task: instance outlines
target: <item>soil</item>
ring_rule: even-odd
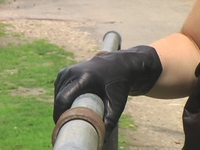
[[[16,95],[23,96],[27,96],[34,95],[35,96],[45,93],[45,90],[42,88],[32,88],[18,87],[18,89],[14,90],[10,90],[11,95],[15,96]]]
[[[4,5],[0,6],[0,9],[2,9],[0,16],[0,21],[13,25],[9,29],[10,31],[19,33],[23,33],[24,36],[29,39],[46,39],[51,42],[60,46],[64,47],[68,51],[75,53],[75,57],[78,62],[86,60],[94,55],[98,51],[99,47],[99,41],[94,39],[91,35],[91,32],[82,29],[94,28],[92,27],[100,22],[93,21],[87,20],[88,21],[76,20],[67,16],[68,19],[64,20],[62,19],[62,15],[66,15],[61,13],[59,18],[53,17],[51,19],[51,9],[46,10],[47,12],[45,17],[41,14],[37,14],[37,9],[31,9],[39,5],[41,9],[44,3],[46,2],[42,0],[38,1],[31,1],[27,0],[26,2],[14,0]],[[150,98],[143,96],[139,96],[137,97],[130,97],[127,103],[124,113],[130,114],[135,121],[137,126],[137,130],[135,131],[124,130],[119,132],[123,132],[131,143],[127,149],[134,150],[180,150],[184,143],[184,137],[181,120],[183,107],[187,98],[172,100],[162,100]],[[32,13],[34,11],[36,15],[30,14],[28,18],[24,13],[28,13],[30,9]],[[58,7],[56,11],[58,11],[62,7]],[[30,91],[27,89],[21,89],[25,91]],[[51,7],[53,8],[53,1],[51,1],[52,5]],[[40,88],[38,92],[43,92]],[[20,12],[20,8],[22,8]]]

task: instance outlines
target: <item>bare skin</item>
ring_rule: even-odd
[[[156,50],[160,58],[162,64],[163,70],[163,71],[153,88],[147,94],[147,96],[158,98],[162,98],[166,99],[173,98],[178,98],[188,96],[191,92],[195,82],[197,81],[197,78],[194,73],[196,68],[199,63],[200,59],[200,53],[196,45],[186,36],[182,34],[178,33],[176,33],[153,43],[151,44]]]
[[[195,3],[193,8],[191,12],[188,16],[181,30],[181,33],[176,33],[155,42],[149,45],[155,48],[160,58],[163,67],[163,71],[153,88],[147,94],[147,96],[158,98],[164,98],[164,99],[184,97],[190,95],[194,85],[197,80],[197,78],[194,73],[196,68],[200,61],[200,53],[199,49],[200,45],[200,12],[199,14],[200,6],[200,0],[197,0]]]

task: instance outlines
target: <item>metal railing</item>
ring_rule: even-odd
[[[105,145],[104,144],[105,128],[103,123],[104,107],[103,101],[96,95],[91,93],[86,93],[76,98],[71,108],[62,114],[57,123],[53,131],[52,138],[52,144],[54,150],[118,150],[118,126],[116,127]],[[109,31],[104,35],[103,39],[103,43],[100,51],[107,51],[109,52],[119,50],[121,46],[121,37],[117,32],[113,31]]]

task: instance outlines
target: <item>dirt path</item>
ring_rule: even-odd
[[[177,24],[173,22],[169,22],[170,31],[163,27],[163,30],[158,30],[159,26],[152,26],[153,22],[157,22],[155,16],[149,20],[145,20],[149,24],[145,24],[150,30],[144,29],[145,31],[141,30],[144,28],[144,24],[136,24],[138,25],[133,27],[138,29],[143,37],[130,34],[129,29],[135,24],[129,20],[125,23],[123,21],[125,13],[129,15],[127,17],[131,18],[130,11],[139,8],[130,9],[127,8],[125,12],[120,11],[118,6],[127,6],[131,4],[131,0],[124,1],[117,5],[114,0],[109,1],[111,2],[102,1],[98,3],[93,3],[89,0],[75,1],[66,3],[64,0],[57,1],[49,0],[47,5],[45,0],[36,1],[28,0],[17,0],[11,1],[5,5],[0,6],[0,20],[13,25],[10,30],[23,33],[25,37],[32,39],[33,38],[43,38],[48,40],[53,43],[63,46],[67,50],[74,52],[74,53],[78,62],[89,58],[94,55],[97,51],[103,35],[107,31],[111,29],[119,31],[125,37],[124,42],[125,47],[133,46],[135,44],[148,43],[160,37],[170,33],[179,28]],[[132,142],[129,148],[131,150],[180,150],[183,144],[184,137],[182,127],[182,123],[181,119],[182,111],[186,99],[170,100],[161,100],[149,98],[141,96],[132,98],[128,102],[125,113],[131,114],[138,127],[137,131],[133,132],[127,132],[126,134]],[[166,5],[171,6],[168,14],[171,15],[170,13],[176,16],[180,22],[182,22],[185,14],[187,13],[192,4],[193,3],[185,1],[183,2],[173,0],[169,5],[166,1]],[[140,8],[145,10],[145,1],[135,1],[135,5],[144,5],[144,8]],[[157,6],[159,2],[155,0],[155,3],[150,5],[155,8],[155,12],[158,11]],[[119,18],[115,18],[108,15],[101,15],[102,12],[116,16],[115,12]],[[138,18],[134,18],[137,22],[141,16],[140,14],[133,14]],[[95,11],[91,14],[91,10],[88,10],[91,6]],[[102,9],[99,9],[98,5],[103,5]],[[111,7],[112,2],[113,8],[108,11],[108,8]],[[180,11],[173,14],[173,12],[177,9]],[[126,26],[128,29],[121,28]],[[176,4],[179,6],[175,9]],[[160,22],[165,21],[161,19]],[[154,35],[149,32],[152,31]]]

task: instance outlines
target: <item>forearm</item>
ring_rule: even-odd
[[[195,70],[200,60],[200,53],[199,51],[192,41],[186,36],[182,34],[178,33],[176,33],[154,42],[150,46],[154,47],[156,50],[162,63],[163,71],[159,78],[154,86],[147,95],[152,97],[159,98],[178,98],[188,96],[193,88],[194,84],[195,83],[197,79],[195,75]]]

